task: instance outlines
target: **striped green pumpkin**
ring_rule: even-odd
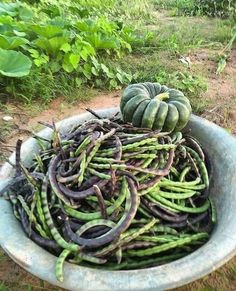
[[[141,127],[150,128],[154,130],[161,130],[170,132],[173,131],[179,131],[185,127],[190,117],[191,111],[192,111],[190,103],[188,99],[181,91],[169,88],[164,85],[160,85],[159,83],[155,83],[145,82],[146,83],[131,84],[124,90],[120,104],[120,108],[124,122],[132,123],[136,127]]]

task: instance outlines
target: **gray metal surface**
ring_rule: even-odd
[[[38,246],[26,237],[17,221],[13,215],[10,203],[1,198],[0,201],[0,211],[1,215],[0,224],[0,245],[12,259],[28,271],[36,276],[53,284],[69,290],[100,290],[104,291],[109,290],[164,290],[180,286],[195,280],[215,270],[233,257],[236,253],[236,218],[235,214],[236,204],[236,138],[231,135],[221,128],[214,124],[198,117],[192,115],[188,127],[191,128],[192,135],[198,139],[206,150],[212,163],[213,173],[210,186],[210,194],[216,202],[218,217],[218,223],[209,241],[199,249],[186,257],[165,265],[147,269],[127,271],[104,271],[91,269],[66,263],[64,268],[65,278],[63,283],[59,283],[54,274],[54,270],[56,258]],[[66,131],[74,125],[79,124],[92,117],[88,112],[81,115],[69,118],[59,123],[59,127],[61,131]],[[38,150],[35,140],[31,138],[23,144],[22,153],[22,158],[25,164],[30,163],[33,153]],[[0,189],[13,174],[13,170],[9,164],[5,164],[0,171]],[[109,117],[117,111],[116,107],[111,109],[97,111],[100,115]],[[49,137],[51,133],[51,129],[45,129],[39,133],[45,137]],[[14,161],[14,155],[10,158]]]

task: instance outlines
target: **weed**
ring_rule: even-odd
[[[206,83],[201,77],[192,75],[192,74],[186,72],[184,73],[178,71],[170,73],[166,73],[166,71],[160,71],[155,77],[156,81],[163,84],[164,83],[169,85],[167,86],[174,87],[182,91],[187,95],[190,95],[194,97],[198,96],[201,92],[203,92],[207,90],[207,85]]]
[[[151,26],[152,38],[150,38],[148,43],[144,50],[141,48],[136,48],[134,52],[141,51],[149,53],[153,50],[166,50],[172,54],[176,56],[177,55],[186,53],[191,50],[196,48],[203,47],[221,48],[226,41],[227,43],[231,36],[232,24],[230,20],[213,19],[209,19],[206,17],[184,17],[172,18],[168,17],[163,20],[158,21],[155,26],[153,25]]]
[[[207,90],[207,85],[206,81],[202,77],[198,75],[194,75],[188,72],[183,72],[177,71],[169,73],[166,73],[166,71],[162,70],[155,77],[156,81],[160,83],[165,84],[170,87],[177,89],[181,91],[190,99],[193,110],[193,112],[197,114],[201,114],[208,105],[209,104],[207,100],[203,97],[201,97],[201,94]]]
[[[7,260],[8,258],[2,250],[0,248],[0,262]]]
[[[171,9],[175,13],[172,13],[173,16],[186,15],[205,15],[209,16],[225,18],[229,17],[235,20],[236,18],[236,2],[231,0],[154,0],[153,3],[156,8]]]
[[[169,1],[163,0],[153,0],[153,4],[156,9],[160,8],[163,9],[169,9],[176,8],[176,0],[167,0]]]
[[[141,20],[145,19],[147,20],[151,18],[151,14],[150,12],[152,7],[151,6],[150,0],[133,0],[125,1],[119,0],[121,1],[113,1],[115,2],[114,7],[114,12],[124,19],[130,19],[135,20],[139,19]]]
[[[5,284],[5,282],[0,282],[0,291],[5,291],[9,290]]]
[[[152,29],[153,37],[149,42],[150,47],[158,48],[160,50],[167,50],[174,55],[178,55],[178,54],[187,52],[191,48],[199,47],[202,43],[203,39],[201,35],[201,31],[194,21],[181,17],[176,20],[172,18],[161,21]]]
[[[67,96],[66,100],[71,104],[75,104],[79,101],[84,102],[84,101],[88,101],[90,100],[98,94],[98,89],[90,87],[82,86],[80,88],[76,90],[76,89],[68,95]]]
[[[12,97],[16,98],[24,103],[31,103],[33,99],[37,99],[39,98],[44,102],[48,102],[55,96],[57,87],[59,86],[54,77],[44,72],[40,72],[39,70],[35,70],[30,73],[30,75],[23,78],[11,79],[6,80],[5,85],[5,89],[7,93]]]
[[[8,136],[14,128],[15,127],[13,123],[11,122],[6,122],[0,119],[0,141],[7,141]]]
[[[174,16],[183,15],[192,15],[194,12],[195,4],[195,0],[154,0],[154,5],[156,8],[160,8],[165,9],[172,10],[172,15]]]
[[[9,94],[11,96],[20,100],[24,103],[28,104],[32,104],[33,100],[40,100],[41,105],[49,102],[53,99],[58,96],[68,96],[69,99],[75,99],[75,96],[83,97],[83,100],[85,100],[84,96],[86,95],[88,98],[88,94],[84,94],[80,94],[81,90],[84,91],[84,86],[78,83],[77,78],[71,74],[65,72],[61,72],[55,75],[44,72],[39,70],[35,70],[30,73],[30,75],[23,78],[11,79],[6,85],[6,90]]]
[[[223,18],[230,17],[236,19],[236,2],[231,0],[195,0],[195,11],[200,11],[201,14],[204,14],[208,16],[219,17]]]
[[[208,33],[208,38],[213,41],[218,41],[216,42],[224,43],[228,42],[231,37],[232,22],[228,20],[215,19],[216,22],[215,29],[211,29],[211,33],[212,34]],[[211,21],[213,21],[212,19]]]
[[[232,30],[232,36],[228,43],[227,44],[224,48],[219,54],[219,58],[218,65],[216,73],[218,74],[222,73],[226,65],[227,59],[229,57],[231,49],[232,49],[233,44],[236,40],[236,25]]]

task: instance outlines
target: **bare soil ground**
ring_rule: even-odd
[[[236,47],[232,50],[230,58],[224,71],[222,75],[215,75],[215,63],[209,59],[208,54],[203,50],[196,53],[193,57],[195,64],[199,66],[207,66],[209,71],[208,90],[204,95],[205,99],[211,102],[210,108],[206,108],[202,116],[208,119],[229,130],[231,133],[236,134]]]
[[[57,98],[48,105],[46,109],[36,114],[32,118],[32,113],[29,107],[23,107],[16,104],[6,104],[6,108],[0,109],[0,156],[7,155],[14,149],[6,146],[14,146],[17,138],[26,139],[32,131],[36,132],[42,128],[38,125],[38,121],[52,122],[52,118],[56,121],[60,120],[64,118],[84,112],[86,107],[94,109],[113,107],[119,105],[121,92],[119,91],[99,94],[89,102],[79,102],[71,104],[67,103],[64,98]],[[207,68],[208,72],[208,91],[198,101],[202,102],[203,98],[209,101],[209,105],[204,111],[202,116],[216,123],[230,131],[231,133],[236,134],[236,48],[231,52],[231,57],[223,74],[219,76],[215,74],[215,62],[211,60],[207,50],[198,50],[191,55],[191,60],[194,65],[200,68]],[[0,256],[0,282],[5,283],[3,289],[0,284],[0,290],[60,290],[26,272],[6,256],[2,253]],[[236,290],[236,257],[223,267],[208,276],[193,283],[177,289],[182,291],[193,290]],[[2,117],[7,115],[13,116],[13,120],[8,122],[3,121]]]

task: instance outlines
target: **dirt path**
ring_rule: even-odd
[[[231,132],[231,133],[236,134],[236,46],[232,50],[227,65],[225,69],[221,75],[215,75],[216,65],[215,61],[210,59],[209,53],[205,50],[197,51],[195,55],[192,55],[193,63],[200,68],[206,67],[208,71],[208,90],[202,97],[206,99],[211,105],[203,111],[202,117],[206,118],[225,128]]]

